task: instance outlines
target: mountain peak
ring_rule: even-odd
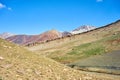
[[[49,35],[53,34],[51,35],[55,34],[53,35],[58,35],[58,37],[61,37],[62,35],[62,33],[54,29],[50,30],[44,33],[44,34]]]
[[[85,25],[81,26],[77,28],[72,31],[71,30],[71,34],[79,34],[80,33],[89,31],[96,28],[96,27],[88,25]]]
[[[73,30],[73,31],[77,31],[85,29],[86,30],[96,29],[95,28],[94,26],[87,25],[83,25],[79,27]]]
[[[60,31],[58,31],[54,29],[47,31],[49,33],[58,33]]]

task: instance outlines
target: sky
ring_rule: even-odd
[[[99,27],[103,26],[120,19],[120,0],[0,0],[0,33],[7,32],[13,33],[16,34],[39,34],[46,31],[50,30],[55,29],[59,31],[69,31],[73,30],[78,27],[84,25],[89,25]]]

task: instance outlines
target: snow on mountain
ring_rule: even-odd
[[[95,29],[97,27],[86,25],[82,25],[84,26],[81,26],[70,32],[72,34],[79,34],[80,33],[89,31]]]
[[[0,38],[5,39],[14,35],[14,34],[6,32],[0,34]]]

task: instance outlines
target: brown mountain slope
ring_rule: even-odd
[[[34,43],[46,42],[47,40],[51,40],[56,38],[61,37],[62,34],[59,32],[55,30],[50,30],[52,31],[48,31],[43,33],[39,35],[17,35],[7,38],[6,40],[13,42],[17,44],[25,45],[29,44]]]
[[[72,68],[65,67],[65,66],[54,61],[41,56],[31,52],[19,46],[17,46],[8,42],[4,40],[0,39],[0,80],[119,80],[119,76],[106,75],[90,73],[79,72],[79,71],[71,69]]]

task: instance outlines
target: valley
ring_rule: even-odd
[[[0,0],[0,80],[120,80],[120,0]]]
[[[120,52],[120,22],[119,20],[115,22],[105,26],[98,28],[85,32],[73,35],[66,36],[47,41],[47,42],[38,43],[34,45],[26,46],[17,45],[13,43],[10,42],[12,41],[7,41],[3,39],[0,39],[0,79],[3,80],[44,80],[94,80],[119,80],[120,78],[120,58],[119,60]]]

